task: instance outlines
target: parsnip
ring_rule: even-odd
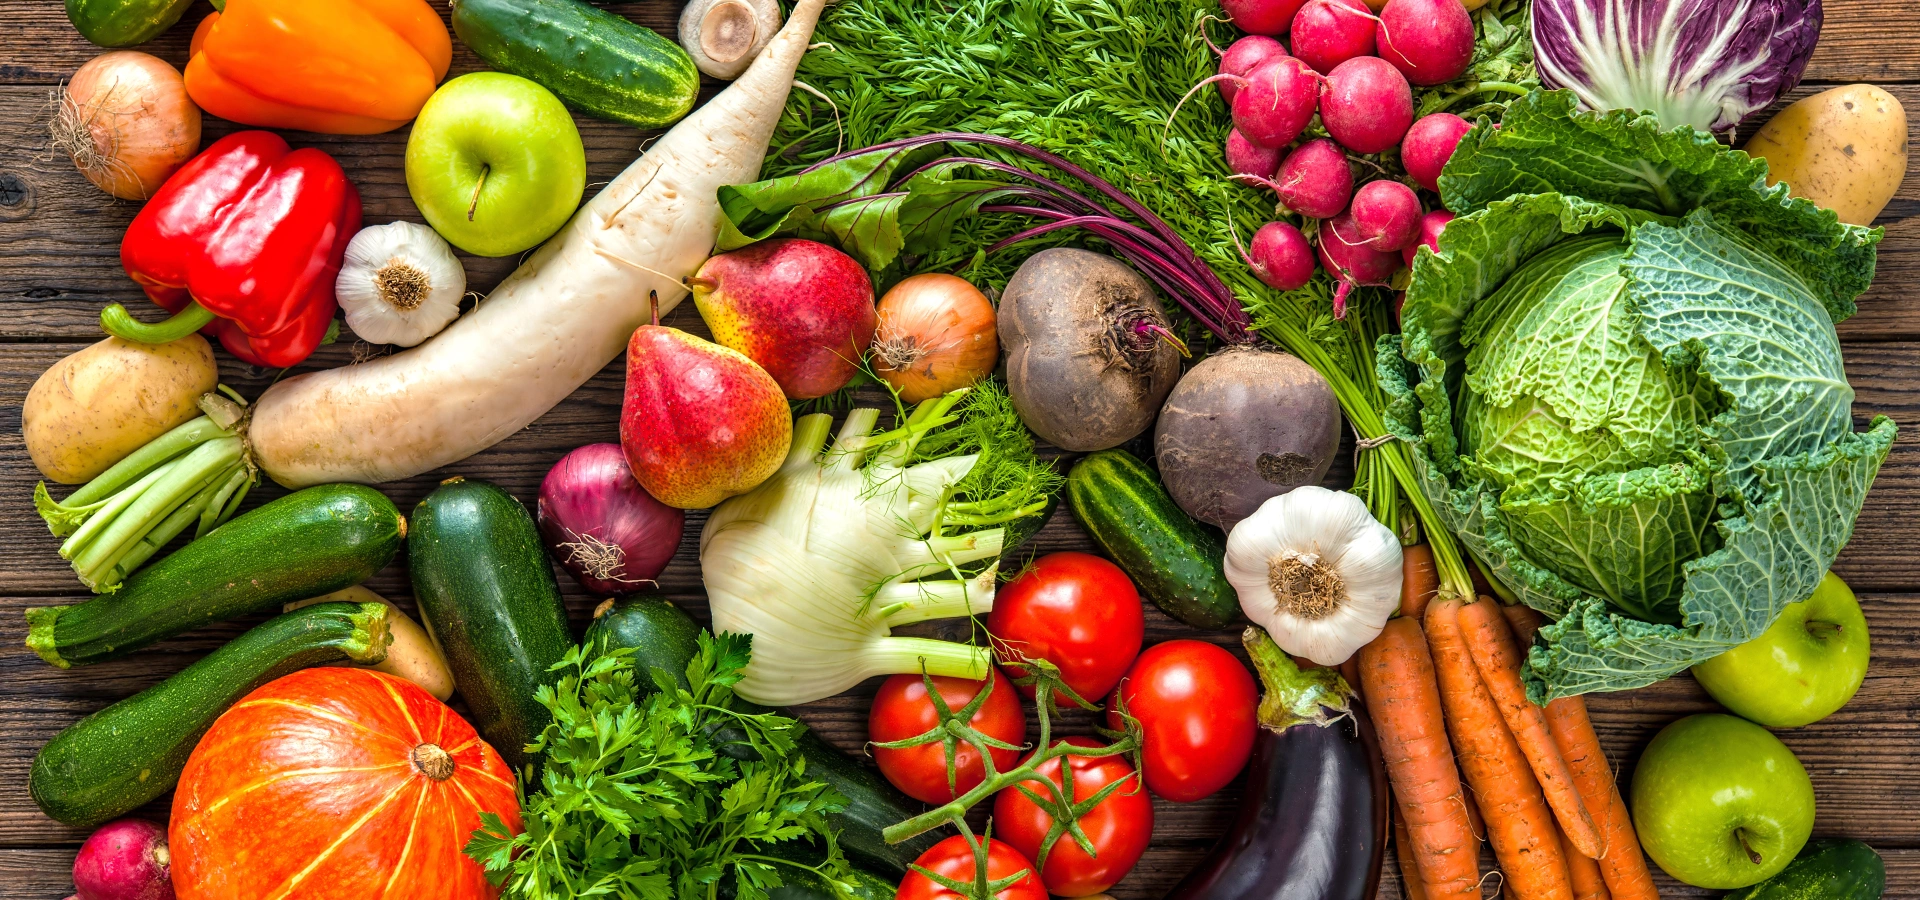
[[[523,429],[623,353],[632,331],[649,318],[649,291],[658,291],[663,314],[687,294],[680,280],[693,274],[712,248],[720,217],[716,194],[720,186],[754,181],[825,0],[799,0],[785,26],[739,79],[670,130],[470,313],[416,348],[378,360],[290,378],[269,389],[257,402],[250,434],[258,462],[274,480],[291,488],[340,481],[376,483],[413,476],[464,459]]]

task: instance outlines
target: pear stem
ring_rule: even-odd
[[[480,195],[490,171],[490,164],[483,163],[482,170],[474,188],[466,218],[470,223],[474,220]]]
[[[651,325],[658,327],[660,322],[658,295],[657,290],[649,290],[649,299],[651,314]]]

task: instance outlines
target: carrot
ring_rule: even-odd
[[[1596,824],[1602,829],[1607,851],[1597,862],[1612,900],[1657,900],[1658,896],[1626,807],[1614,779],[1612,770],[1595,734],[1583,698],[1575,696],[1551,701],[1546,708],[1548,727],[1569,767],[1575,784],[1588,808],[1596,813]]]
[[[1420,544],[1403,548],[1403,580],[1400,604],[1400,614],[1415,620],[1422,619],[1426,606],[1439,590],[1439,577],[1430,545]]]
[[[1484,596],[1476,602],[1463,605],[1457,613],[1459,625],[1478,670],[1501,715],[1532,770],[1569,843],[1586,857],[1597,858],[1605,852],[1602,838],[1572,781],[1571,773],[1548,729],[1543,709],[1529,701],[1521,677],[1521,662],[1508,625],[1497,602]]]
[[[1526,649],[1531,647],[1539,629],[1544,626],[1545,621],[1541,614],[1527,606],[1519,604],[1501,606],[1501,610],[1507,619],[1515,635],[1524,655]]]
[[[1479,900],[1478,843],[1467,821],[1459,777],[1447,739],[1441,701],[1428,646],[1418,621],[1401,617],[1389,620],[1382,633],[1360,651],[1361,688],[1369,716],[1374,723],[1396,802],[1406,824],[1411,850],[1426,900]]]
[[[1402,887],[1402,896],[1408,900],[1425,900],[1425,893],[1422,879],[1410,843],[1404,817],[1398,810],[1396,800],[1392,810],[1393,838]]]
[[[1462,794],[1470,826],[1477,841],[1486,840],[1486,826],[1473,790],[1469,786]],[[1462,783],[1466,784],[1466,776],[1462,772],[1459,777]]]
[[[1570,878],[1575,900],[1611,900],[1597,861],[1578,852],[1562,831],[1563,851],[1568,864]]]
[[[1570,881],[1552,813],[1522,753],[1473,662],[1458,620],[1461,603],[1452,597],[1437,599],[1427,607],[1426,626],[1448,731],[1459,754],[1461,766],[1477,796],[1495,854],[1519,900],[1573,900]]]

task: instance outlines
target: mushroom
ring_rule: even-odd
[[[782,21],[776,0],[693,0],[683,9],[678,26],[680,42],[702,73],[719,79],[730,80],[740,75],[780,28]]]

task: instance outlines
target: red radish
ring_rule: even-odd
[[[1434,253],[1438,252],[1438,241],[1441,233],[1453,218],[1455,214],[1443,209],[1427,212],[1420,220],[1419,237],[1416,243],[1402,251],[1403,260],[1408,268],[1412,267],[1420,247],[1425,247]]]
[[[1320,109],[1322,121],[1330,135],[1348,150],[1363,154],[1377,153],[1398,145],[1409,129],[1413,119],[1413,104],[1411,90],[1406,78],[1390,64],[1380,58],[1367,56],[1351,59],[1341,64],[1328,75]]]
[[[1324,223],[1319,231],[1318,250],[1321,264],[1338,282],[1333,303],[1335,318],[1344,318],[1349,294],[1354,286],[1386,286],[1401,267],[1400,254],[1372,249],[1359,242],[1356,237],[1357,229],[1351,213],[1347,211]]]
[[[1222,0],[1222,7],[1234,25],[1241,30],[1257,36],[1275,36],[1285,33],[1304,0]]]
[[[1266,285],[1282,291],[1294,290],[1306,284],[1315,272],[1314,252],[1302,232],[1290,223],[1275,221],[1264,225],[1254,234],[1250,250],[1243,257],[1258,279]]]
[[[1346,154],[1333,140],[1318,138],[1303,144],[1288,155],[1280,165],[1273,188],[1288,211],[1316,219],[1330,218],[1347,207],[1353,192],[1353,176]]]
[[[170,877],[171,861],[165,829],[155,823],[138,819],[122,819],[102,826],[89,837],[78,853],[73,868],[74,900],[174,900],[175,894]]]
[[[1421,203],[1412,189],[1398,181],[1382,179],[1366,183],[1354,195],[1350,212],[1355,226],[1355,237],[1366,246],[1379,251],[1398,252],[1415,245],[1419,239],[1422,213]]]
[[[1256,146],[1236,129],[1229,131],[1225,144],[1225,158],[1228,166],[1236,175],[1263,181],[1273,177],[1280,164],[1281,150]]]
[[[1459,77],[1469,66],[1475,45],[1474,28],[1467,10],[1461,0],[1390,0],[1379,15],[1375,38],[1379,56],[1397,68],[1412,84],[1426,86],[1441,84]]]
[[[1288,55],[1283,45],[1273,38],[1260,34],[1249,34],[1232,43],[1221,55],[1218,73],[1244,77],[1260,65],[1272,59]],[[1238,83],[1231,81],[1219,81],[1217,86],[1223,99],[1231,106],[1239,89]]]
[[[1281,56],[1262,63],[1244,77],[1223,73],[1204,80],[1194,86],[1177,104],[1168,121],[1193,94],[1209,83],[1231,82],[1239,87],[1232,105],[1233,126],[1246,140],[1259,147],[1278,149],[1292,142],[1304,130],[1316,111],[1321,78],[1297,58]]]
[[[1375,51],[1375,19],[1364,0],[1308,0],[1294,17],[1291,27],[1292,52],[1321,74],[1326,74],[1350,59],[1373,55]]]
[[[1442,112],[1422,117],[1410,127],[1401,144],[1401,155],[1403,167],[1416,182],[1428,190],[1438,191],[1437,180],[1464,135],[1474,126],[1457,115]]]

